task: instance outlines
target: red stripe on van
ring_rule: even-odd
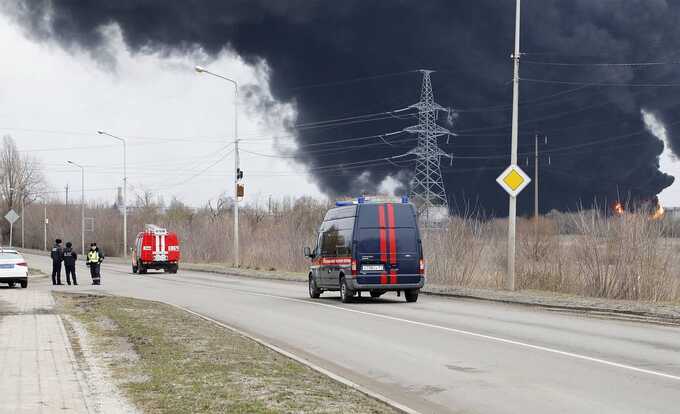
[[[385,210],[383,204],[378,207],[379,236],[381,260],[383,264],[387,263],[387,239],[385,217]],[[387,274],[383,272],[380,278],[380,284],[387,284]]]
[[[388,220],[389,243],[390,263],[393,266],[397,265],[397,251],[395,225],[395,219],[394,208],[392,204],[387,204]],[[390,270],[390,284],[397,284],[397,275],[396,270]]]

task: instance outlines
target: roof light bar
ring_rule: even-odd
[[[361,204],[370,204],[393,203],[397,203],[408,204],[410,199],[406,196],[399,197],[387,196],[361,196],[354,200],[342,200],[335,203],[337,207],[354,205]]]

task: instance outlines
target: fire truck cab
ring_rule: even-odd
[[[133,273],[146,274],[148,269],[162,270],[169,273],[177,273],[180,257],[180,251],[179,240],[176,234],[158,226],[151,224],[147,224],[144,231],[140,232],[136,238],[132,254],[132,269]]]

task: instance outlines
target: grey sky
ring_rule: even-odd
[[[0,53],[12,63],[0,65],[0,135],[10,134],[15,138],[20,150],[32,154],[42,161],[49,185],[56,191],[69,183],[79,199],[80,171],[66,164],[67,159],[87,165],[86,186],[88,199],[109,201],[115,198],[115,188],[122,183],[122,146],[118,141],[95,134],[99,129],[128,138],[128,173],[131,193],[147,189],[162,195],[168,201],[173,195],[194,206],[202,205],[225,191],[232,193],[233,150],[233,90],[231,84],[210,76],[197,74],[193,69],[194,64],[205,65],[215,72],[235,78],[241,85],[254,84],[268,92],[266,68],[248,66],[226,51],[212,62],[199,49],[182,56],[132,55],[126,50],[117,27],[106,28],[109,38],[108,53],[116,62],[115,69],[108,65],[106,57],[95,58],[82,51],[66,51],[53,43],[39,43],[28,39],[10,19],[0,14]],[[270,194],[274,197],[308,195],[324,197],[307,176],[304,168],[289,161],[242,152],[241,165],[245,171],[246,203],[264,203]],[[294,146],[294,141],[281,126],[284,119],[295,117],[295,108],[289,105],[280,105],[267,114],[244,102],[239,116],[241,149],[265,154],[276,154],[274,146]]]

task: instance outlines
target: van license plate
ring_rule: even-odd
[[[384,269],[384,265],[362,265],[362,271],[383,271]]]

